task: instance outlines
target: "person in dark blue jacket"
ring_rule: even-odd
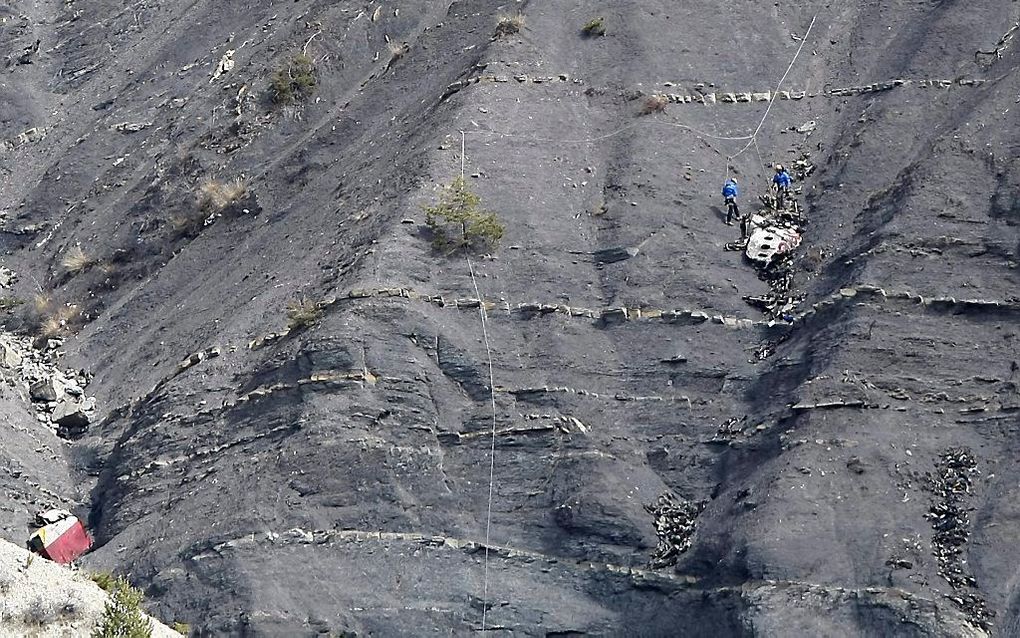
[[[723,184],[722,193],[727,209],[726,219],[725,224],[732,225],[732,219],[736,218],[739,219],[739,210],[736,202],[736,198],[739,193],[738,185],[736,179],[730,178]]]
[[[784,208],[785,200],[788,195],[792,180],[789,174],[781,164],[775,164],[775,174],[772,183],[776,193],[776,208],[780,210]]]

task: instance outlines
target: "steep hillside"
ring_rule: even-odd
[[[19,543],[34,508],[57,503],[87,515],[98,542],[86,565],[131,574],[160,616],[189,622],[200,635],[462,634],[483,628],[502,635],[1013,635],[1019,631],[1017,469],[1018,167],[1016,2],[745,3],[420,1],[152,2],[13,0],[0,6],[0,31],[11,52],[0,83],[2,260],[17,276],[3,295],[28,302],[7,311],[6,332],[57,337],[37,340],[52,368],[69,367],[95,405],[87,432],[58,442],[20,367],[5,365],[5,490],[17,495],[3,512],[4,534]],[[725,176],[738,177],[745,212],[766,192],[774,161],[793,167],[806,226],[788,278],[761,275],[734,245],[740,229],[724,224],[720,189]],[[470,185],[507,226],[501,247],[487,255],[444,255],[431,248],[422,210],[462,168]],[[289,331],[286,305],[304,300],[323,316]],[[497,21],[519,11],[524,29],[497,37]],[[281,103],[281,83],[297,88],[294,102]],[[581,30],[598,17],[605,34]]]
[[[55,638],[67,636],[88,636],[103,620],[104,611],[110,598],[108,594],[83,574],[76,573],[32,554],[5,541],[0,540],[0,612],[0,635],[23,638]],[[178,638],[181,634],[150,618],[153,638]]]

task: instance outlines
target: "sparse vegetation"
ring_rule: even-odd
[[[303,329],[311,326],[318,322],[322,317],[324,313],[322,308],[315,302],[302,297],[288,303],[286,311],[288,322],[288,329],[293,331]]]
[[[106,571],[107,572],[97,572],[89,573],[89,578],[99,586],[100,588],[109,593],[113,593],[118,583],[119,578],[110,572]]]
[[[78,594],[71,593],[59,610],[60,615],[65,618],[76,618],[80,616],[84,608],[84,602],[76,595]]]
[[[496,215],[481,208],[481,198],[470,189],[463,177],[457,177],[452,183],[445,187],[439,201],[435,205],[423,207],[426,214],[426,223],[433,236],[433,245],[438,250],[450,253],[463,249],[469,250],[492,249],[498,245],[504,234],[505,228]]]
[[[9,313],[19,306],[24,304],[24,300],[15,297],[3,296],[0,299],[0,313]]]
[[[204,226],[206,215],[199,211],[188,214],[183,214],[172,216],[169,220],[170,227],[173,239],[190,238],[196,237],[201,231]]]
[[[44,626],[53,622],[58,618],[58,610],[50,600],[44,597],[40,596],[32,600],[32,601],[24,611],[22,619],[25,624],[31,626]]]
[[[26,324],[38,337],[51,338],[65,334],[69,331],[75,319],[80,316],[80,309],[77,305],[65,304],[57,304],[51,297],[40,294],[34,297],[32,304],[26,317]]]
[[[283,65],[273,73],[270,88],[273,101],[277,104],[284,105],[306,98],[313,92],[317,82],[315,66],[311,57],[303,53],[293,55]]]
[[[218,213],[246,196],[248,191],[245,182],[240,177],[227,181],[222,181],[209,178],[200,184],[198,190],[198,202],[200,210],[206,213]]]
[[[95,263],[93,259],[79,246],[76,245],[67,250],[61,260],[61,265],[65,272],[71,275],[79,274],[87,269]]]
[[[110,599],[107,603],[101,621],[92,633],[92,638],[151,638],[152,632],[152,623],[142,610],[141,605],[144,596],[141,591],[133,587],[123,578],[116,578],[112,585],[113,589]]]
[[[387,67],[391,66],[403,57],[410,49],[409,45],[405,41],[404,43],[388,42],[387,47],[390,54],[390,59]]]
[[[185,636],[189,636],[191,631],[190,625],[188,623],[180,622],[174,622],[173,626],[173,630],[180,634]]]
[[[582,28],[582,33],[587,36],[592,37],[600,37],[606,34],[605,18],[601,16],[598,16],[587,22]]]
[[[641,114],[644,115],[649,115],[655,113],[660,113],[665,111],[668,101],[664,96],[656,95],[647,97],[642,105]]]
[[[495,37],[498,38],[518,34],[524,27],[527,22],[523,13],[518,12],[514,14],[500,14],[495,31]]]

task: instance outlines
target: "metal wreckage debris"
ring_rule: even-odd
[[[966,547],[970,534],[969,509],[964,501],[972,494],[973,475],[978,473],[976,456],[967,448],[950,448],[941,454],[936,465],[936,474],[928,475],[930,488],[935,497],[926,516],[934,531],[932,538],[932,550],[938,564],[938,573],[953,587],[953,592],[946,595],[953,602],[977,625],[986,630],[990,629],[994,611],[987,608],[986,601],[976,592],[977,582],[966,566],[967,553]]]
[[[653,515],[658,542],[657,547],[649,563],[651,568],[660,568],[675,565],[680,555],[690,548],[695,530],[695,520],[705,507],[705,502],[693,502],[669,492],[663,492],[655,503],[644,505],[645,510]]]
[[[759,278],[769,284],[770,292],[764,295],[742,297],[746,302],[772,318],[790,318],[804,296],[791,293],[794,275],[793,264],[793,253],[800,244],[803,231],[807,221],[796,198],[792,196],[786,198],[781,207],[777,203],[777,198],[771,195],[759,196],[763,206],[757,211],[741,220],[742,239],[725,245],[726,250],[743,251],[758,272]],[[809,154],[805,153],[791,165],[797,182],[801,182],[815,170],[809,159]]]

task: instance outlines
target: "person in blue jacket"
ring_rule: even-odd
[[[726,180],[722,189],[722,193],[727,209],[726,219],[725,224],[732,225],[732,219],[736,218],[739,219],[739,210],[736,202],[736,198],[739,193],[738,185],[735,179],[731,178]]]
[[[775,164],[775,174],[772,181],[772,185],[776,192],[776,208],[780,210],[784,208],[785,200],[788,195],[792,180],[789,174],[781,164]]]

